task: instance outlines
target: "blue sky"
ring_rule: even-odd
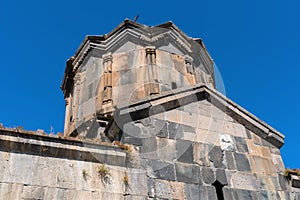
[[[299,84],[300,64],[300,1],[296,0],[282,1],[277,0],[251,1],[232,0],[224,1],[211,0],[203,1],[199,0],[171,1],[154,0],[150,1],[135,0],[121,1],[85,1],[81,0],[65,1],[34,1],[13,0],[0,2],[0,64],[1,70],[0,89],[1,93],[0,104],[0,123],[7,127],[23,126],[27,130],[43,129],[49,133],[51,125],[55,132],[62,132],[64,119],[64,101],[62,93],[59,88],[63,75],[66,60],[73,54],[86,35],[101,35],[109,32],[126,18],[133,18],[136,14],[140,15],[138,22],[149,25],[155,25],[171,20],[189,36],[202,38],[215,62],[222,76],[226,91],[225,95],[281,132],[286,136],[285,145],[281,150],[286,167],[300,167],[299,133],[300,113],[299,99],[300,95]]]

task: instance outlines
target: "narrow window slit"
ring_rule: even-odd
[[[217,199],[220,200],[224,200],[223,192],[222,188],[223,190],[224,185],[222,185],[218,180],[216,181],[212,184],[215,188],[217,195]]]

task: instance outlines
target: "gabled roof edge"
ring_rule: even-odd
[[[267,141],[274,145],[275,147],[280,148],[283,146],[285,136],[278,131],[249,112],[216,90],[211,88],[204,84],[199,84],[189,87],[181,88],[167,92],[163,94],[158,95],[151,97],[146,98],[139,101],[133,104],[120,106],[116,108],[116,114],[119,117],[129,115],[132,117],[124,117],[126,123],[126,119],[135,119],[131,116],[136,116],[145,118],[149,116],[147,110],[151,107],[157,104],[155,102],[164,102],[164,106],[169,105],[174,106],[169,108],[163,107],[166,109],[164,111],[168,110],[175,109],[174,105],[181,106],[171,101],[178,101],[176,95],[184,98],[195,95],[198,97],[202,98],[201,100],[207,99],[209,101],[214,105],[219,108],[225,108],[226,113],[228,114],[248,129]],[[185,99],[186,105],[193,102]],[[166,102],[163,101],[164,97]],[[151,111],[156,110],[152,109]]]

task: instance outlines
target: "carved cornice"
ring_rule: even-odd
[[[192,42],[197,41],[200,45],[199,53],[202,55],[198,55],[204,63],[204,66],[207,70],[213,77],[213,62],[202,41],[200,42],[196,39],[193,39],[184,34],[180,29],[171,22],[168,22],[157,26],[151,27],[139,24],[135,22],[129,20],[125,20],[111,32],[102,36],[87,36],[80,46],[76,53],[70,60],[72,60],[70,69],[72,69],[71,71],[65,72],[63,83],[61,87],[66,97],[71,89],[66,85],[70,84],[74,76],[88,54],[88,53],[94,49],[105,52],[113,52],[114,48],[118,48],[121,43],[131,38],[141,42],[141,46],[148,46],[152,45],[159,49],[159,44],[164,44],[167,39],[181,51],[185,53],[182,54],[190,55],[192,56],[193,51],[193,47]],[[164,28],[169,30],[165,32],[160,32],[150,33],[151,28]]]
[[[171,22],[169,22],[156,26],[150,27],[133,22],[129,20],[125,20],[111,32],[102,36],[87,36],[76,53],[74,57],[76,58],[73,63],[75,72],[83,61],[84,58],[91,49],[99,49],[105,51],[110,51],[115,46],[119,44],[119,42],[127,36],[131,36],[144,42],[145,42],[145,46],[153,45],[156,46],[154,43],[164,42],[162,41],[169,37],[173,43],[184,50],[185,52],[190,53],[192,52],[192,46],[191,41],[197,41],[201,45],[204,58],[208,63],[212,64],[212,60],[209,55],[201,39],[201,43],[198,39],[193,39],[184,34],[176,25]],[[152,28],[162,28],[169,29],[169,31],[161,33],[155,33],[150,37],[148,31]]]

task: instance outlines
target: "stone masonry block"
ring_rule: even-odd
[[[156,181],[155,184],[156,197],[164,199],[172,199],[172,191],[170,183],[165,181]]]
[[[247,157],[245,154],[235,153],[234,152],[234,157],[236,162],[237,168],[240,171],[249,171],[251,170],[248,158]]]
[[[158,144],[157,154],[159,159],[167,161],[172,161],[176,159],[176,153],[175,155],[176,149],[176,142],[177,141],[168,139],[162,138],[157,138],[157,146]]]
[[[155,133],[157,137],[159,137],[168,138],[168,131],[167,126],[168,128],[168,122],[161,120],[157,120],[159,119],[155,120]]]
[[[212,161],[215,167],[218,168],[224,168],[223,159],[223,153],[221,147],[217,146],[214,146],[210,152],[209,153],[209,157],[210,161]]]
[[[171,139],[178,138],[182,138],[183,136],[183,125],[177,123],[169,122],[168,124],[168,128],[169,138]]]
[[[155,189],[155,183],[154,179],[150,178],[148,178],[147,181],[148,191],[148,195],[150,198],[154,198],[155,196],[155,192],[156,194]]]
[[[156,158],[157,156],[157,142],[156,137],[149,137],[147,138],[143,138],[142,141],[142,145],[140,149],[140,154],[141,152],[142,157],[149,158]]]
[[[200,195],[203,194],[203,192],[200,191],[200,187],[198,185],[192,184],[185,184],[184,190],[185,189],[186,200],[191,200],[198,199],[196,200],[200,199]],[[199,193],[201,192],[201,194]]]
[[[204,129],[197,129],[196,141],[202,143],[215,145],[220,146],[220,134],[216,132],[211,131]]]
[[[223,185],[228,185],[228,183],[225,170],[221,169],[217,169],[216,174],[216,180],[217,180]]]
[[[197,184],[199,184],[199,182],[201,178],[200,174],[200,170],[199,166],[195,165],[186,164],[180,163],[179,162],[175,164],[176,174],[177,181],[188,183]]]
[[[147,170],[147,176],[149,177],[161,179],[165,180],[169,180],[174,181],[175,179],[175,168],[174,164],[168,162],[164,162],[159,160],[154,160],[146,159],[148,160],[143,160],[142,164],[141,162],[143,168]]]
[[[214,146],[210,144],[194,143],[194,158],[195,162],[201,166],[205,166],[209,167],[210,165],[210,161],[208,155],[210,151],[213,147]]]
[[[258,156],[250,156],[250,160],[249,158],[251,165],[251,169],[252,167],[253,172],[260,174],[276,175],[276,171],[272,162],[272,160],[268,159]]]
[[[236,190],[236,194],[237,192],[238,199],[245,200],[253,200],[257,199],[257,194],[252,191],[246,190]]]
[[[230,181],[233,188],[247,190],[255,190],[253,191],[259,190],[259,183],[256,176],[252,174],[243,172],[234,172],[236,173],[232,173],[231,179]]]
[[[281,173],[283,173],[285,169],[282,159],[283,158],[279,155],[275,154],[271,154],[272,159],[274,166],[275,164],[276,172]]]
[[[133,169],[129,171],[128,170],[127,174],[129,178],[128,185],[129,193],[133,195],[137,195],[144,196],[148,195],[148,191],[147,180],[146,172],[144,170],[134,169]],[[122,175],[119,180],[121,180],[121,182],[124,176],[125,175]],[[123,181],[121,184],[122,185],[123,185]],[[112,190],[115,191],[115,190],[116,189]],[[114,188],[116,187],[111,187]],[[121,183],[117,183],[119,184]]]
[[[243,153],[248,153],[249,151],[247,145],[247,144],[244,138],[240,137],[234,137],[234,139],[236,143],[235,142],[237,149],[237,151]]]
[[[44,199],[45,188],[44,187],[34,186],[24,186],[22,194],[22,199]]]
[[[216,191],[215,187],[211,186],[206,186],[207,193],[207,197],[209,197],[206,199],[213,200],[218,200]]]
[[[211,169],[213,168],[203,167],[201,169],[201,175],[204,182],[205,183],[210,185],[215,182],[216,179],[214,171]]]
[[[234,157],[233,156],[233,152],[225,152],[225,158],[226,162],[225,162],[227,166],[228,169],[231,170],[235,170],[237,169]]]
[[[223,186],[223,195],[225,200],[236,200],[234,197],[233,193],[234,189],[229,188],[225,186],[224,188]]]
[[[0,197],[3,199],[8,199],[6,200],[15,199],[21,199],[22,193],[24,186],[23,184],[9,183],[0,183]]]
[[[178,161],[180,162],[189,163],[193,163],[193,160],[194,156],[192,142],[183,140],[177,140],[176,143],[176,156]]]
[[[221,136],[220,134],[220,139],[221,149],[224,151],[234,151],[236,150],[235,143],[234,144],[232,136],[226,134],[222,134]]]

